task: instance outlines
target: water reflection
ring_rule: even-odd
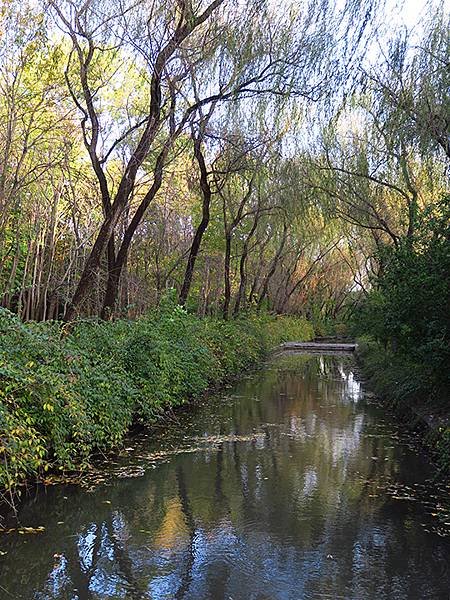
[[[397,440],[377,409],[366,405],[360,384],[353,376],[351,358],[288,356],[237,386],[230,396],[211,401],[195,415],[185,415],[179,428],[168,431],[163,442],[164,458],[138,477],[116,479],[90,493],[65,486],[45,489],[23,507],[20,517],[24,525],[44,525],[47,531],[39,537],[11,534],[0,538],[0,546],[7,554],[0,558],[1,579],[0,598],[75,599],[286,599],[319,598],[380,599],[449,598],[449,542],[425,531],[421,524],[426,517],[418,502],[396,502],[384,492],[388,482],[414,479],[421,482],[427,474],[428,465]],[[196,451],[177,453],[177,448],[188,449],[191,444]]]

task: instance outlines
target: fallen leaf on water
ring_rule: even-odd
[[[44,526],[39,526],[35,528],[31,527],[23,527],[18,530],[20,534],[21,533],[32,533],[30,534],[40,533],[46,530]]]
[[[0,533],[4,533],[8,534],[10,533],[17,532],[22,535],[27,534],[32,534],[41,533],[45,531],[45,527],[41,526],[39,526],[35,528],[31,527],[10,528],[8,529],[0,529]]]

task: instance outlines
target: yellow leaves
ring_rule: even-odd
[[[45,531],[45,527],[41,526],[35,528],[31,527],[23,527],[18,529],[18,533],[23,535],[24,534],[36,534],[41,533]]]
[[[24,527],[14,528],[4,529],[0,529],[0,533],[4,533],[7,534],[15,532],[19,533],[20,535],[33,534],[39,534],[44,532],[46,527],[42,526],[37,526],[39,527]]]
[[[49,403],[44,403],[43,405],[43,409],[49,411],[49,412],[53,412],[54,410],[54,406]]]

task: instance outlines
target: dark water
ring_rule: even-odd
[[[352,373],[351,357],[314,357],[285,355],[193,413],[180,416],[180,423],[165,431],[157,447],[144,437],[128,457],[111,466],[117,473],[87,490],[65,484],[41,489],[19,512],[21,526],[44,527],[43,533],[12,532],[0,535],[0,596],[4,599],[224,599],[228,600],[309,599],[450,599],[450,540],[445,534],[445,492],[450,490],[443,481],[439,491],[426,482],[431,473],[430,466],[402,439],[390,418],[367,397]]]

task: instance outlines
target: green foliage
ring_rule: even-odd
[[[421,215],[417,232],[413,237],[402,240],[398,247],[384,249],[381,257],[382,271],[373,290],[358,312],[355,325],[357,332],[363,332],[368,336],[359,341],[359,350],[365,372],[376,392],[388,400],[410,420],[417,420],[417,416],[440,415],[448,419],[448,399],[450,391],[450,347],[449,343],[450,325],[449,294],[450,252],[450,198],[446,197],[443,201],[428,209]],[[437,429],[431,429],[425,440],[436,452],[438,465],[443,472],[450,467],[450,428],[441,427]]]
[[[134,422],[150,425],[164,411],[188,401],[261,360],[270,348],[289,339],[310,339],[313,334],[311,326],[304,320],[288,317],[250,316],[230,321],[198,318],[176,304],[173,299],[167,298],[159,311],[133,322],[122,320],[111,322],[82,321],[69,333],[58,323],[23,323],[9,311],[0,308],[0,489],[13,490],[18,483],[31,476],[35,477],[50,469],[68,470],[86,466],[92,454],[119,445]]]
[[[446,197],[421,215],[416,234],[411,238],[404,238],[397,247],[384,248],[381,255],[382,270],[373,290],[361,307],[356,319],[356,333],[369,334],[384,347],[386,352],[393,355],[407,365],[405,376],[405,385],[412,386],[409,374],[420,373],[429,388],[427,395],[444,396],[450,388],[450,315],[449,304],[450,292],[448,275],[450,271],[450,198]]]

